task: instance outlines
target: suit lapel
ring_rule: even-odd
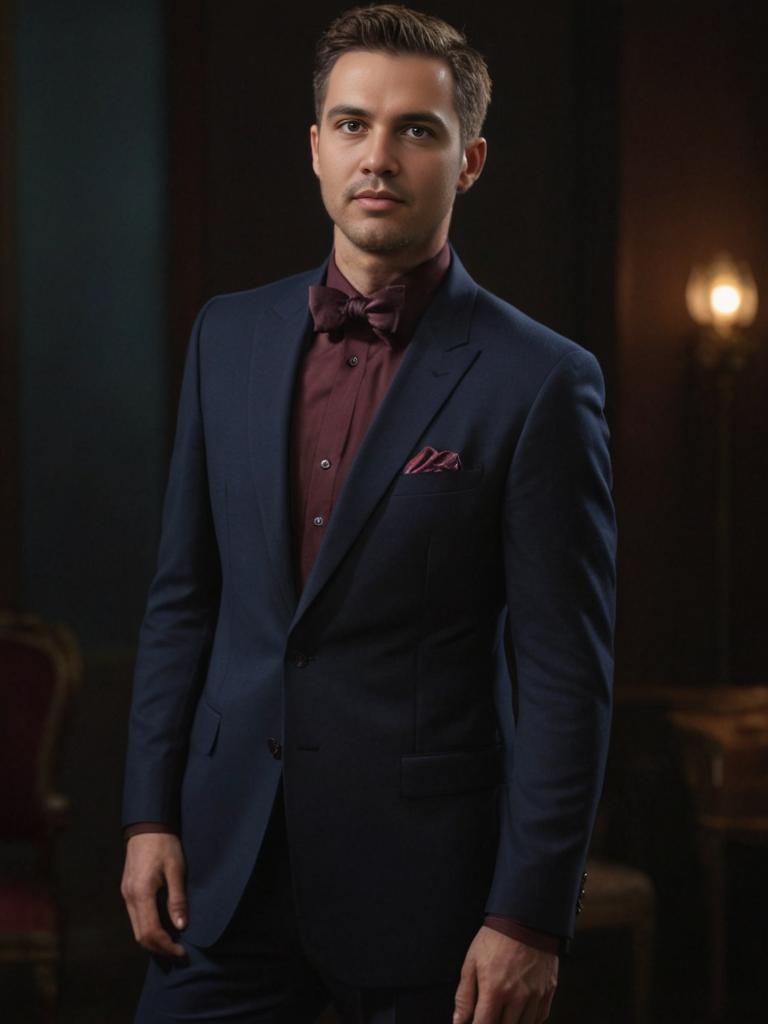
[[[387,488],[413,452],[412,448],[479,354],[481,349],[469,343],[471,317],[477,288],[454,253],[447,277],[421,321],[392,383],[359,448],[330,519],[327,532],[296,609],[291,628],[295,625],[330,577],[358,535]]]
[[[292,569],[292,549],[290,503],[290,435],[293,392],[296,375],[310,330],[307,296],[309,286],[325,280],[325,264],[316,271],[301,276],[287,285],[285,298],[266,310],[257,324],[251,355],[249,389],[249,442],[251,461],[262,518],[267,548],[275,577],[288,614],[292,615],[296,607],[297,598]]]

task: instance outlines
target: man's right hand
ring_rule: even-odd
[[[127,842],[125,863],[121,886],[121,893],[126,905],[136,941],[148,951],[162,956],[181,957],[186,955],[183,946],[175,942],[161,924],[157,904],[156,894],[161,887],[167,887],[167,909],[170,920],[179,931],[187,925],[187,909],[184,880],[185,866],[180,840],[176,835],[167,833],[143,833],[130,837]]]

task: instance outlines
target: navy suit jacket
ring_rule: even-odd
[[[305,589],[297,596],[291,562],[288,455],[293,386],[311,335],[306,290],[324,279],[325,267],[254,290],[213,298],[197,317],[186,363],[156,571],[141,632],[131,717],[123,821],[178,821],[187,862],[190,942],[209,946],[223,933],[252,870],[282,775],[298,921],[306,947],[334,976],[357,986],[423,985],[453,980],[486,910],[551,933],[570,936],[605,763],[611,700],[615,535],[601,369],[592,355],[475,285],[454,254],[450,270],[423,318],[351,467]],[[427,445],[460,453],[462,470],[403,475],[405,463]]]

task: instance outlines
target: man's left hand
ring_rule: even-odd
[[[558,957],[554,954],[537,950],[496,930],[483,926],[479,930],[468,951],[462,968],[460,982],[456,992],[453,1024],[521,1024],[541,1024],[548,1019],[558,977]]]

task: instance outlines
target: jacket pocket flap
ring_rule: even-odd
[[[221,714],[205,702],[201,702],[198,706],[190,736],[190,748],[196,752],[211,755],[214,750],[220,727],[221,719]]]
[[[409,755],[401,757],[401,791],[404,796],[416,798],[459,793],[492,787],[502,782],[503,766],[501,747],[496,746],[478,750],[424,755]]]

